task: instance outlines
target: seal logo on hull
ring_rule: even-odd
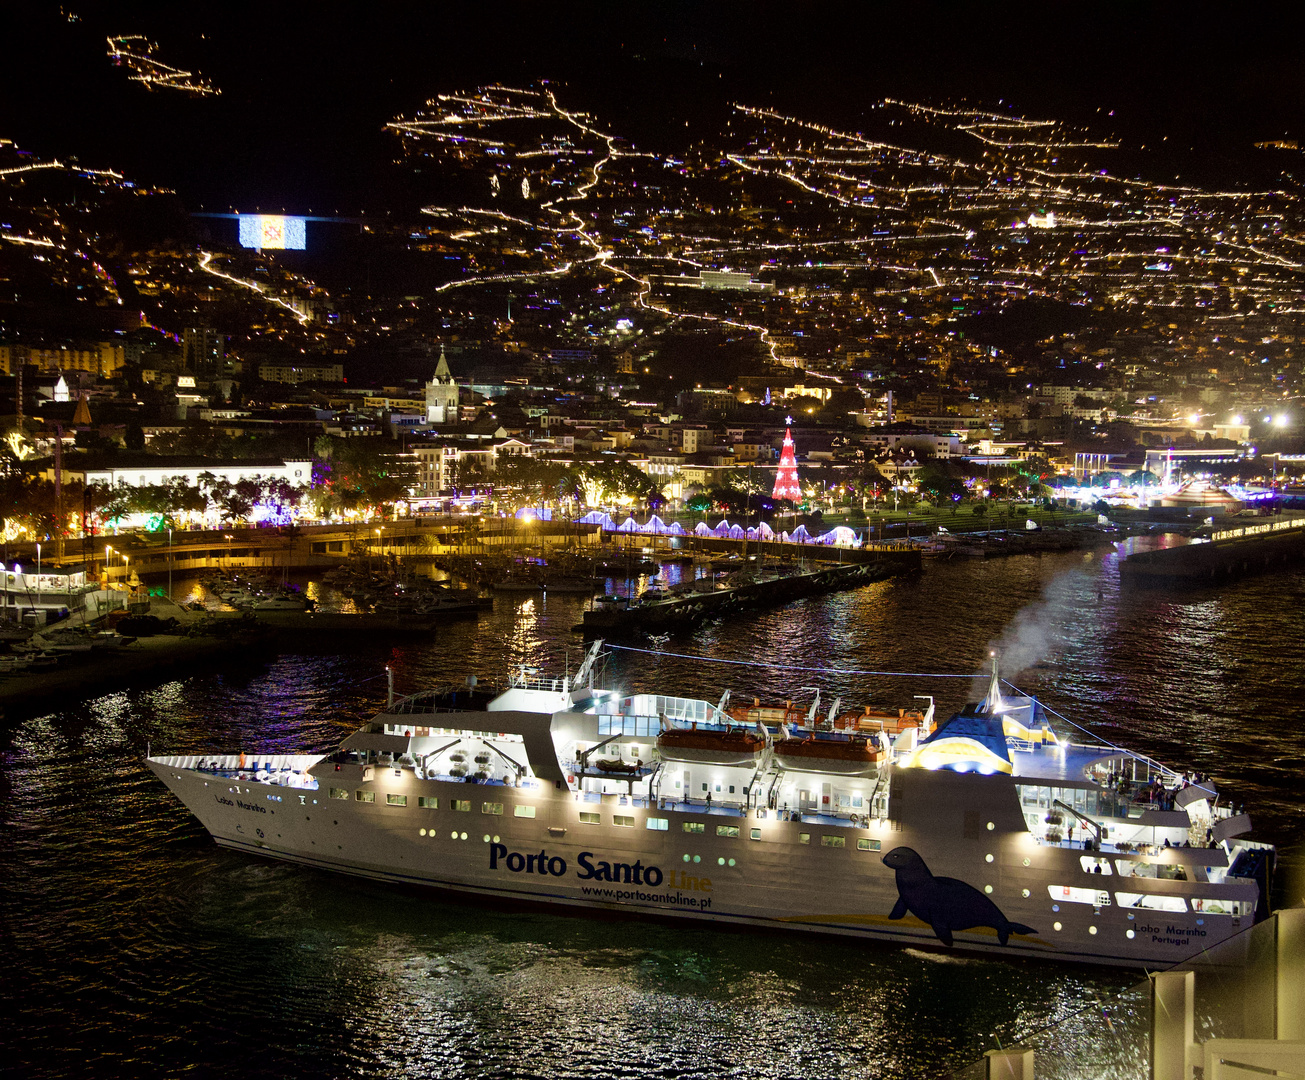
[[[948,946],[954,945],[953,932],[985,927],[994,929],[1001,944],[1005,946],[1011,933],[1035,934],[1034,928],[1007,920],[999,908],[979,890],[958,879],[933,876],[921,856],[911,848],[902,846],[888,852],[880,861],[894,870],[899,897],[888,917],[893,920],[901,919],[909,912],[930,925],[938,939]]]

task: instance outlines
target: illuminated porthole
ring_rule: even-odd
[[[462,832],[460,836],[461,840],[465,841],[468,839],[468,835],[466,832]]]
[[[692,860],[695,864],[701,862],[701,857],[698,855],[694,855]]]
[[[1062,923],[1058,921],[1053,923],[1053,929],[1058,932],[1062,930]]]
[[[1023,898],[1029,898],[1031,894],[1029,889],[1026,888],[1022,890],[1022,894]]]
[[[1098,931],[1096,926],[1090,926],[1089,931],[1090,935],[1097,935]]]
[[[490,835],[486,833],[483,837],[483,843],[490,843]]]
[[[494,843],[500,843],[500,836],[496,835],[492,838]]]
[[[1052,908],[1053,912],[1059,912],[1059,905],[1057,904],[1053,904]]]
[[[725,865],[725,857],[718,857],[717,864],[721,866]]]
[[[990,885],[985,885],[984,890],[986,894],[991,894],[993,891],[993,887]]]
[[[691,861],[691,857],[688,853],[683,856],[683,861],[687,863]]]
[[[453,831],[451,834],[451,838],[455,840],[459,839],[458,838],[458,834],[457,831]]]
[[[995,827],[995,823],[990,821],[986,825],[987,831],[994,831]]]
[[[994,862],[994,856],[990,853],[985,855],[985,862],[990,864]]]
[[[424,827],[419,830],[419,835],[423,837],[427,836],[427,831]]]
[[[1031,865],[1031,860],[1027,857],[1023,859],[1023,866],[1028,867]]]
[[[1131,940],[1135,938],[1135,931],[1131,928],[1126,931],[1126,938]]]
[[[736,865],[736,861],[733,857],[728,860],[728,865],[732,867]]]

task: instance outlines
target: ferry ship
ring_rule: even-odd
[[[1035,698],[1003,690],[995,658],[987,695],[934,728],[931,712],[871,732],[833,708],[768,724],[722,702],[604,689],[594,683],[603,643],[596,641],[573,677],[545,679],[524,668],[497,694],[468,684],[396,699],[332,753],[150,756],[147,764],[223,847],[365,877],[526,903],[841,935],[922,947],[1153,968],[1171,965],[1224,940],[1268,914],[1274,848],[1246,838],[1251,820],[1228,805],[1209,781],[1195,782],[1141,754],[1053,729],[1047,709]]]

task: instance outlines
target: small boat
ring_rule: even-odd
[[[638,775],[643,768],[643,761],[627,762],[619,759],[598,759],[593,764],[594,768],[604,773],[618,775]]]
[[[271,611],[302,611],[309,610],[316,605],[310,600],[300,594],[287,593],[262,599],[252,605],[252,610],[256,612]]]

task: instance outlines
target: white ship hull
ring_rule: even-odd
[[[954,775],[926,774],[921,790],[904,792],[904,805],[919,804],[923,820],[911,824],[871,819],[862,827],[795,820],[765,808],[742,813],[679,805],[669,810],[629,797],[432,780],[376,769],[318,766],[322,786],[307,790],[217,777],[194,769],[195,758],[150,758],[149,765],[222,846],[364,877],[517,901],[834,934],[927,947],[943,947],[932,925],[912,915],[891,918],[900,896],[894,872],[882,863],[883,853],[903,846],[918,852],[936,876],[959,879],[991,897],[1007,921],[1034,929],[999,940],[999,926],[955,931],[954,945],[971,951],[1125,966],[1165,967],[1233,935],[1252,920],[1228,915],[1174,913],[1050,900],[1048,882],[1101,888],[1102,877],[1083,872],[1081,850],[1031,844],[1007,778],[991,778],[989,812],[1001,825],[972,839],[965,836],[966,808],[957,802]],[[1256,902],[1256,886],[1249,882],[1226,888],[1250,905]],[[418,796],[439,800],[439,809],[416,807]],[[388,795],[406,795],[407,806],[389,805]],[[649,829],[648,818],[666,820],[665,830]],[[372,792],[377,802],[358,802],[357,791]],[[516,817],[517,806],[535,810],[534,818]],[[700,833],[685,833],[684,824],[703,825]],[[350,793],[347,799],[331,798],[331,788]],[[598,824],[582,820],[580,814],[598,814]],[[470,810],[450,809],[458,802],[470,802]]]
[[[1114,746],[1060,741],[1048,731],[1036,700],[1000,697],[995,670],[988,698],[954,716],[917,748],[902,750],[872,778],[826,771],[794,774],[768,763],[656,760],[656,741],[668,724],[726,725],[720,708],[702,700],[596,689],[591,674],[602,643],[596,643],[574,680],[518,680],[494,698],[470,687],[417,695],[395,703],[329,755],[264,757],[152,757],[147,764],[223,846],[361,876],[531,903],[827,933],[922,946],[1115,965],[1167,967],[1233,937],[1264,913],[1274,851],[1240,838],[1250,820],[1219,809],[1213,787],[1184,786],[1179,774]],[[584,765],[596,750],[642,765],[630,774],[593,774]],[[454,777],[473,759],[482,783]]]

